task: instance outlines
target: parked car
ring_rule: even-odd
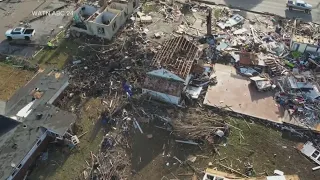
[[[310,12],[311,14],[312,7],[313,6],[309,4],[304,1],[300,0],[288,0],[287,4],[285,5],[287,6],[289,10],[297,10],[304,11],[304,12],[309,14]]]
[[[35,29],[26,28],[20,27],[15,27],[17,28],[7,30],[5,34],[5,36],[6,36],[8,40],[19,39],[32,40],[30,39],[34,36],[35,32]]]

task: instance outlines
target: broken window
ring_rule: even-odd
[[[41,142],[41,140],[40,139],[37,143],[36,142],[37,146],[39,146]]]
[[[17,170],[14,170],[14,173],[13,171],[12,176],[14,176],[16,174]]]
[[[313,151],[315,152],[311,155],[313,158],[317,158],[319,156],[320,152],[316,150],[317,151]]]
[[[99,35],[104,35],[105,33],[105,31],[103,27],[98,27],[98,29],[97,30]]]
[[[134,1],[133,4],[133,8],[137,7],[136,6],[136,1]]]
[[[115,30],[117,27],[116,22],[114,22],[112,26],[113,31],[115,31]]]
[[[207,174],[206,179],[207,180],[214,180],[215,177]]]

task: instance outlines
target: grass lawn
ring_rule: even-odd
[[[35,169],[31,174],[30,179],[35,180],[41,179],[52,180],[63,180],[61,179],[70,180],[75,179],[80,176],[81,173],[87,165],[85,161],[91,164],[90,156],[90,152],[96,153],[98,151],[100,143],[104,134],[101,130],[96,137],[91,141],[91,134],[94,127],[93,121],[94,123],[98,120],[101,110],[101,103],[99,99],[89,99],[82,107],[81,112],[82,116],[80,121],[77,123],[81,130],[77,134],[78,136],[85,132],[89,132],[80,138],[80,143],[78,148],[73,150],[69,154],[61,150],[64,148],[59,148],[52,146],[52,148],[49,148],[49,158],[46,164]]]
[[[23,86],[34,76],[34,72],[29,71],[20,69],[19,68],[15,68],[9,65],[2,63],[0,63],[0,100],[8,100],[19,88]]]
[[[45,66],[49,65],[55,67],[59,69],[62,69],[67,62],[68,60],[72,58],[72,55],[77,54],[79,49],[78,50],[79,43],[76,42],[78,41],[73,41],[66,39],[64,39],[64,33],[62,33],[57,36],[54,44],[59,46],[57,48],[53,49],[51,49],[45,48],[41,51],[31,60],[33,63],[37,63],[41,66]]]
[[[138,130],[134,130],[132,150],[132,167],[137,172],[131,179],[135,180],[146,179],[160,179],[164,176],[170,179],[175,177],[170,173],[179,174],[192,174],[192,170],[185,166],[181,166],[172,157],[177,156],[180,160],[185,161],[189,155],[199,156],[195,162],[190,164],[201,171],[205,170],[210,162],[219,170],[228,172],[230,171],[220,166],[220,163],[244,174],[246,164],[249,163],[253,165],[255,176],[273,175],[273,171],[277,169],[283,171],[286,175],[298,174],[301,180],[316,180],[320,175],[320,171],[311,171],[316,165],[299,153],[295,148],[298,142],[284,138],[282,132],[276,130],[256,123],[252,123],[248,124],[241,119],[232,118],[225,116],[224,119],[230,124],[236,128],[231,127],[230,135],[222,142],[217,147],[219,153],[214,153],[212,146],[204,146],[200,149],[198,146],[175,143],[176,137],[171,136],[162,129],[155,128],[146,123],[140,123],[145,134],[141,134]],[[80,139],[80,147],[75,151],[69,154],[64,153],[58,148],[49,151],[49,160],[47,166],[42,166],[34,171],[31,177],[32,180],[43,179],[55,180],[66,179],[76,179],[82,173],[86,166],[86,159],[90,164],[90,152],[97,152],[104,133],[101,130],[96,137],[91,141],[91,133],[96,130],[92,122],[96,122],[101,111],[102,106],[99,99],[91,99],[81,107],[82,117],[79,125],[83,130],[78,135],[88,131],[88,133]],[[200,119],[204,117],[206,112],[201,111],[195,112],[190,110],[183,116],[192,119]],[[178,110],[173,115],[172,119],[177,118],[175,114],[184,113]],[[154,137],[150,139],[146,138],[146,134],[152,134]],[[163,144],[172,144],[166,147],[164,156]],[[165,165],[170,162],[169,166]],[[148,113],[154,113],[146,111]]]
[[[201,148],[193,145],[183,144],[177,144],[172,141],[173,145],[170,150],[166,152],[163,157],[162,151],[156,156],[133,177],[134,180],[145,179],[152,177],[156,179],[161,179],[164,175],[169,179],[175,177],[170,173],[179,174],[193,174],[192,170],[185,166],[180,166],[172,157],[176,156],[183,161],[187,159],[189,155],[197,156],[196,161],[190,165],[201,171],[205,170],[208,166],[209,162],[213,164],[212,168],[216,168],[221,171],[230,172],[229,170],[221,166],[220,164],[224,165],[245,174],[245,170],[246,164],[250,163],[253,167],[255,176],[260,176],[273,175],[274,170],[281,170],[287,175],[298,174],[301,180],[317,180],[320,175],[320,171],[312,171],[312,168],[317,166],[296,150],[295,147],[299,141],[295,141],[284,137],[280,131],[255,123],[247,124],[243,119],[237,119],[225,116],[225,121],[237,128],[231,127],[231,131],[229,136],[216,147],[219,153],[215,153],[212,146],[205,146]],[[206,112],[201,111],[197,112],[187,112],[185,117],[195,120],[201,120]],[[188,179],[180,175],[182,179]],[[165,165],[170,162],[169,166]],[[145,157],[141,153],[140,156]],[[169,153],[169,157],[165,156]],[[241,129],[241,131],[236,129]]]

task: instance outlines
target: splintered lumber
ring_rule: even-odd
[[[193,140],[204,139],[208,136],[213,135],[217,130],[221,130],[223,131],[227,129],[228,125],[222,122],[217,123],[213,121],[208,121],[204,119],[204,120],[197,122],[188,122],[180,120],[171,122],[174,130],[172,131],[181,138]]]
[[[218,163],[219,165],[231,171],[232,172],[234,172],[244,177],[249,178],[248,176],[238,171],[224,165],[220,163]]]
[[[183,164],[183,162],[175,156],[173,158],[177,160],[180,164]]]
[[[175,142],[181,143],[194,145],[198,145],[198,143],[191,141],[185,141],[179,140],[175,140]]]
[[[141,133],[142,135],[143,133],[143,132],[139,124],[136,120],[135,118],[134,121],[134,122]]]
[[[313,171],[318,170],[320,169],[320,166],[319,166],[312,168]]]

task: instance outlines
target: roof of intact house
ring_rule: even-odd
[[[74,123],[76,118],[72,113],[59,109],[59,108],[49,104],[45,105],[41,105],[39,106],[26,118],[25,123],[26,124],[37,122],[39,126],[43,127],[61,135],[65,133],[68,129],[72,123]],[[41,114],[41,117],[37,115]]]
[[[30,127],[22,123],[18,122],[6,117],[0,115],[0,125],[1,129],[0,140],[0,179],[4,179],[8,177],[12,172],[14,170],[14,166],[18,166],[21,161],[33,146],[41,135],[43,133],[40,128]]]
[[[38,139],[43,134],[44,129],[48,129],[58,134],[63,135],[74,121],[75,122],[76,118],[73,114],[66,111],[61,110],[53,105],[52,104],[54,101],[67,86],[68,84],[68,75],[62,72],[59,72],[48,68],[47,70],[40,72],[29,82],[25,86],[18,90],[11,102],[12,104],[10,110],[6,115],[7,117],[2,116],[0,120],[0,131],[1,135],[0,140],[0,179],[5,179],[13,172],[14,168],[13,166],[18,166],[21,161],[31,149]],[[34,91],[37,87],[40,91]]]
[[[20,99],[8,114],[8,116],[13,117],[26,124],[33,126],[33,124],[37,124],[37,126],[41,126],[51,130],[59,134],[63,134],[75,120],[76,118],[73,114],[66,111],[60,110],[59,108],[52,105],[54,101],[62,92],[68,85],[68,75],[64,73],[49,69],[41,73],[40,73],[20,91],[21,95],[19,95]],[[37,87],[40,91],[37,95],[34,91]]]
[[[185,79],[190,72],[191,69],[196,58],[198,57],[199,53],[199,48],[194,44],[182,36],[178,36],[180,37],[175,37],[171,39],[164,42],[164,45],[161,50],[157,53],[153,59],[152,64],[154,66],[155,66],[159,67],[160,66],[168,70],[177,75],[181,78]]]
[[[34,103],[31,108],[33,109],[41,104],[47,104],[47,103],[51,104],[58,96],[68,85],[68,79],[69,79],[68,75],[62,72],[51,69],[47,69],[40,72],[30,81],[23,87],[18,90],[12,97],[8,102],[7,107],[8,111],[5,116],[14,116],[23,108],[32,101],[32,98],[36,97],[36,101]],[[39,89],[40,93],[34,93],[35,87]]]

